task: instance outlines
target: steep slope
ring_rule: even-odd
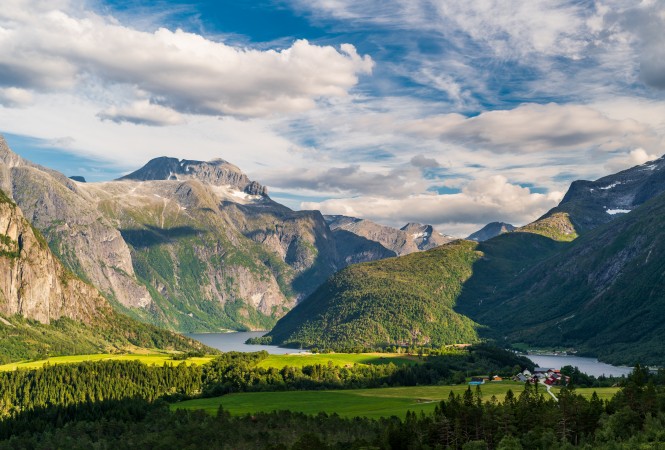
[[[510,232],[514,231],[516,227],[510,224],[502,222],[493,222],[488,224],[481,229],[471,234],[466,239],[475,241],[480,242],[488,240],[501,234]]]
[[[57,172],[34,164],[18,156],[9,149],[4,140],[0,135],[0,188],[19,205],[30,222],[42,232],[56,256],[76,275],[93,284],[108,298],[129,308],[150,308],[152,301],[147,289],[139,283],[134,272],[129,248],[113,223],[103,216],[89,196],[78,186],[84,186]]]
[[[475,244],[467,241],[460,241],[429,251],[376,262],[355,265],[340,271],[277,323],[275,327],[268,335],[274,343],[292,346],[340,348],[358,346],[429,344],[437,345],[472,342],[477,340],[476,325],[466,318],[454,312],[452,308],[464,282],[471,274],[471,266],[482,255],[475,251]]]
[[[513,341],[522,341],[541,346],[571,346],[613,362],[662,364],[665,360],[665,262],[665,229],[661,226],[665,218],[665,193],[606,225],[598,227],[575,240],[565,251],[537,265],[497,293],[491,307],[470,312],[472,316]]]
[[[367,240],[378,243],[398,256],[434,248],[454,240],[454,238],[438,232],[430,225],[425,225],[414,223],[410,223],[399,229],[375,223],[369,220],[340,215],[325,216],[326,221],[333,232],[337,233],[343,231],[352,233]]]
[[[62,354],[107,351],[115,349],[126,349],[132,346],[184,349],[202,348],[202,346],[186,338],[139,323],[115,313],[107,301],[96,289],[80,280],[63,266],[52,253],[44,239],[24,217],[19,207],[0,190],[0,338],[0,360],[24,359],[56,353]]]
[[[492,298],[498,288],[509,283],[535,263],[549,257],[569,245],[534,233],[524,232],[504,234],[486,242],[456,241],[428,251],[349,267],[338,273],[278,322],[268,336],[273,343],[308,347],[312,346],[327,347],[427,344],[439,345],[474,341],[478,339],[476,324],[458,312],[457,302],[472,303],[481,309],[484,302]],[[468,312],[473,312],[475,308],[467,308]]]
[[[583,233],[598,226],[612,221],[618,215],[624,214],[665,191],[665,157],[592,181],[580,180],[573,182],[560,204],[545,216],[560,212],[569,214],[571,221],[578,233]]]
[[[395,255],[371,242],[348,236],[335,237],[317,211],[293,211],[271,200],[265,187],[251,180],[236,167],[222,160],[204,162],[162,157],[152,160],[144,167],[118,181],[99,183],[76,182],[59,173],[31,163],[14,154],[0,137],[0,184],[43,234],[52,250],[73,273],[97,287],[117,309],[143,321],[180,331],[217,331],[221,329],[268,329],[280,317],[337,270],[351,263]]]
[[[451,236],[445,235],[436,231],[432,225],[425,225],[418,223],[409,223],[399,230],[408,234],[416,245],[419,251],[423,251],[431,249],[453,241],[456,239]]]
[[[145,181],[156,180],[197,180],[210,185],[229,187],[246,194],[253,195],[267,196],[267,188],[251,180],[236,166],[221,159],[217,159],[207,162],[188,160],[180,160],[168,157],[159,157],[150,161],[140,169],[119,179],[122,180]]]

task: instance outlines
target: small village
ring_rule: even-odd
[[[527,369],[517,374],[510,379],[513,381],[534,384],[540,383],[549,386],[566,386],[570,381],[570,377],[561,374],[559,369],[535,367],[533,373]],[[499,382],[504,381],[504,378],[497,375],[490,378],[488,377],[472,377],[468,385],[481,385],[487,382]]]

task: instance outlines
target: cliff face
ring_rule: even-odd
[[[355,234],[357,236],[379,244],[389,251],[399,256],[431,249],[452,242],[454,238],[438,232],[430,225],[424,225],[417,223],[409,223],[400,229],[378,224],[369,220],[339,215],[335,216],[330,215],[325,217],[331,229],[337,234],[342,235],[342,231]]]
[[[216,331],[222,329],[266,329],[337,270],[351,263],[395,255],[376,244],[353,237],[349,243],[338,240],[317,211],[294,211],[271,200],[265,187],[250,179],[235,166],[223,160],[205,162],[159,157],[135,172],[119,180],[102,183],[81,183],[25,160],[13,153],[0,137],[0,185],[25,213],[29,221],[42,232],[50,248],[69,270],[95,286],[117,307],[144,321],[178,331]]]
[[[152,300],[147,289],[139,283],[134,272],[129,248],[114,223],[105,218],[79,184],[59,173],[34,164],[21,158],[9,149],[0,136],[0,187],[20,206],[28,220],[42,232],[56,256],[76,275],[92,283],[106,296],[127,307],[150,307]]]
[[[81,322],[90,323],[101,313],[110,310],[104,298],[100,296],[97,290],[72,276],[52,254],[43,238],[35,232],[18,207],[0,191],[0,313],[7,316],[18,315],[47,324],[54,320],[65,317]]]

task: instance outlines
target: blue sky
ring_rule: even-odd
[[[440,0],[320,0],[162,1],[6,0],[0,15],[0,130],[16,152],[38,163],[94,181],[113,179],[160,155],[203,160],[221,157],[235,163],[253,178],[269,186],[272,197],[294,208],[317,208],[326,213],[354,215],[397,226],[410,221],[433,223],[444,233],[464,235],[495,219],[524,225],[557,204],[572,179],[595,178],[662,156],[665,137],[665,3],[661,0],[626,1],[506,0],[455,2]]]

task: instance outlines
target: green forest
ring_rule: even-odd
[[[528,385],[518,394],[508,391],[503,401],[482,395],[482,387],[469,387],[461,394],[452,394],[437,405],[432,414],[407,413],[406,418],[345,418],[323,412],[313,415],[282,411],[234,416],[220,408],[215,415],[200,411],[174,410],[169,406],[181,400],[251,390],[285,390],[401,386],[450,383],[463,380],[466,373],[509,373],[527,361],[509,352],[486,346],[477,346],[465,354],[427,357],[419,364],[396,366],[392,364],[345,367],[322,365],[263,369],[256,365],[268,356],[265,352],[249,353],[226,353],[205,365],[150,366],[134,361],[109,361],[50,366],[39,369],[0,373],[0,449],[82,448],[119,449],[129,448],[296,449],[468,449],[651,448],[665,439],[665,372],[654,374],[638,366],[630,376],[619,381],[621,388],[611,400],[603,400],[594,394],[589,398],[576,394],[574,385],[561,389],[557,403],[539,387]]]

